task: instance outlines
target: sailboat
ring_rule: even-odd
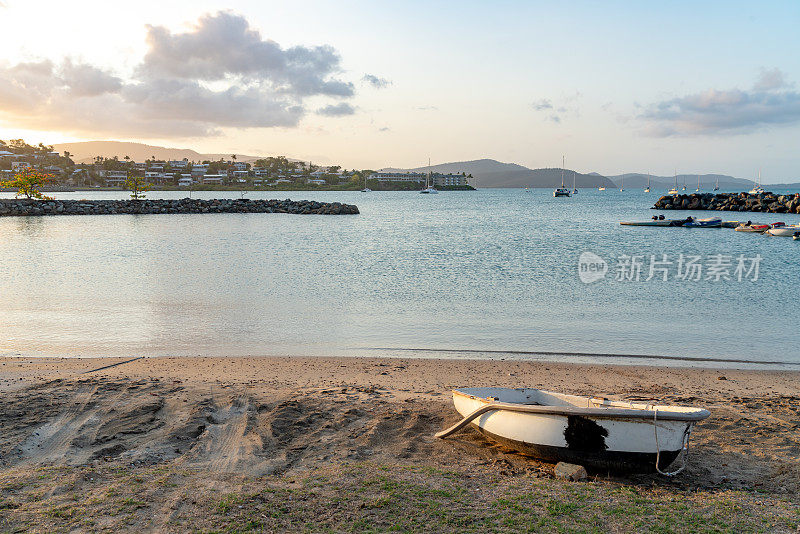
[[[573,194],[577,194],[578,192],[577,188],[576,187],[576,174],[574,170],[573,172]]]
[[[564,187],[564,167],[565,165],[564,160],[564,156],[562,156],[561,180],[561,188],[556,188],[553,192],[553,197],[559,197],[563,196],[570,197],[570,190]]]
[[[429,158],[428,173],[426,177],[425,189],[420,191],[421,194],[438,194],[438,190],[435,189],[432,184],[429,183],[431,177],[430,160]]]
[[[667,194],[676,195],[680,192],[678,192],[677,179],[677,174],[675,171],[675,183],[674,187],[669,190]]]
[[[682,191],[686,191],[686,177],[684,174],[683,182]]]
[[[367,177],[365,173],[364,180],[364,188],[360,191],[363,192],[372,192],[372,190],[367,187]]]
[[[762,194],[766,191],[761,187],[761,171],[759,170],[758,176],[758,180],[754,185],[753,189],[750,190],[749,193],[755,195]]]
[[[717,177],[715,184],[714,191],[718,191],[719,189],[719,177]]]
[[[696,192],[699,192],[700,190],[700,178],[699,173],[697,176],[698,180],[698,184],[696,190]]]
[[[621,181],[621,185],[619,191],[622,192],[624,191],[624,177],[625,175],[623,173]]]
[[[647,185],[645,189],[644,190],[645,193],[649,193],[650,191],[650,176],[648,171],[647,184]]]

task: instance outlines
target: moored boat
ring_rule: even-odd
[[[759,233],[763,233],[767,230],[770,229],[770,225],[757,223],[743,223],[735,228],[735,231],[740,232]]]
[[[682,226],[692,228],[719,228],[722,226],[722,222],[720,218],[716,217],[712,217],[710,218],[698,219],[694,219],[687,222]]]
[[[800,226],[783,225],[767,229],[766,233],[773,236],[781,236],[792,237],[799,233],[800,233]]]
[[[456,410],[464,417],[461,422],[435,435],[443,438],[470,424],[487,436],[519,452],[547,461],[565,461],[595,468],[642,472],[656,470],[663,473],[682,453],[688,451],[689,436],[694,425],[710,415],[708,411],[700,408],[614,401],[605,398],[570,395],[535,389],[516,389],[492,387],[458,389],[453,391],[453,399]]]
[[[620,225],[629,226],[648,226],[671,227],[683,226],[685,219],[660,219],[662,220],[639,221],[624,221],[620,222]]]

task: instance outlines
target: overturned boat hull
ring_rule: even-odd
[[[658,457],[658,469],[663,471],[678,457],[688,440],[688,434],[694,424],[708,416],[708,411],[696,408],[640,404],[596,398],[567,395],[533,389],[483,388],[467,388],[453,391],[453,399],[457,411],[466,416],[487,405],[497,406],[498,410],[490,410],[474,419],[471,424],[488,437],[521,453],[549,462],[567,461],[600,470],[639,472],[655,471]]]

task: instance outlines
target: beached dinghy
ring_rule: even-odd
[[[656,470],[663,474],[674,474],[681,471],[685,465],[690,433],[694,424],[708,417],[709,411],[699,408],[646,404],[562,394],[534,389],[517,389],[487,387],[453,390],[453,398],[456,410],[464,417],[461,422],[435,435],[443,438],[470,424],[489,437],[522,453],[547,461],[564,461],[602,469],[644,472]],[[676,460],[682,451],[684,456],[681,468],[671,473],[666,473],[665,469]]]

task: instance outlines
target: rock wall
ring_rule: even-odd
[[[663,196],[654,204],[653,209],[709,210],[724,211],[786,213],[800,213],[800,194],[778,195],[772,193],[752,194],[744,192],[740,193],[722,193],[718,194],[706,193],[697,193],[686,195],[669,195]]]
[[[0,216],[84,215],[129,214],[174,214],[197,213],[275,213],[332,215],[351,214],[359,214],[357,206],[335,202],[329,203],[312,201],[225,199],[204,200],[184,198],[172,200],[50,200],[0,199]]]

